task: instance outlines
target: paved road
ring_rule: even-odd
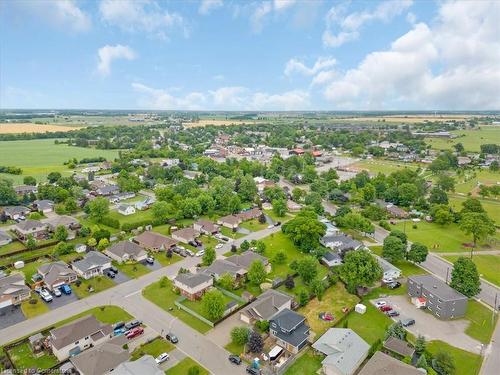
[[[500,324],[497,322],[495,331],[494,331],[491,342],[486,348],[484,352],[484,358],[480,373],[480,375],[494,375],[498,374],[500,367]]]

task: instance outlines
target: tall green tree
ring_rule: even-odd
[[[382,270],[380,266],[373,256],[367,250],[359,250],[355,251],[351,251],[346,254],[344,258],[344,264],[340,268],[340,277],[346,284],[348,290],[352,293],[354,293],[357,287],[360,286],[366,287],[371,285],[382,277]]]
[[[289,221],[282,226],[282,231],[304,252],[310,252],[320,246],[319,239],[325,234],[326,226],[317,219],[317,215],[315,213],[308,210],[302,210],[295,218]]]
[[[251,264],[247,274],[247,277],[250,283],[254,285],[259,285],[264,282],[267,273],[263,264],[260,260],[254,260]]]
[[[476,247],[478,241],[484,240],[487,236],[495,234],[496,230],[494,222],[490,219],[486,213],[469,212],[462,215],[459,226],[461,230],[467,235],[471,235],[473,240],[474,248]],[[472,249],[471,254],[472,256]]]
[[[216,257],[216,253],[214,248],[212,247],[206,247],[205,250],[202,260],[204,266],[208,266],[212,264],[215,261]]]
[[[428,253],[428,249],[426,245],[416,242],[411,245],[410,249],[406,255],[407,259],[407,260],[411,261],[415,263],[421,263],[425,261],[427,257]]]
[[[383,245],[382,256],[390,262],[398,262],[404,260],[406,253],[406,247],[401,240],[402,239],[392,235],[388,235],[384,240]]]
[[[224,296],[221,291],[216,289],[212,289],[204,294],[201,301],[203,310],[206,315],[210,320],[215,321],[221,318],[224,314],[225,307]]]
[[[297,272],[304,282],[308,284],[317,276],[318,272],[318,260],[313,256],[308,256],[301,259],[297,262]]]
[[[99,197],[95,199],[88,202],[85,207],[85,210],[89,216],[89,218],[97,222],[101,221],[109,212],[109,201],[105,198]]]
[[[460,257],[455,261],[451,275],[451,279],[450,286],[461,293],[468,297],[472,297],[476,295],[481,291],[479,274],[477,270],[476,266],[472,260],[464,257]]]
[[[0,206],[5,206],[17,203],[17,196],[13,187],[13,183],[12,180],[0,177]]]
[[[64,241],[67,239],[68,235],[68,231],[64,225],[60,225],[56,227],[56,228],[53,235],[53,238],[59,242]]]

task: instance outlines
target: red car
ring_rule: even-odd
[[[387,305],[383,306],[381,306],[380,309],[382,312],[387,312],[392,310],[392,307]]]
[[[131,339],[136,337],[142,334],[143,334],[144,330],[142,327],[137,327],[129,331],[126,335],[127,339]]]

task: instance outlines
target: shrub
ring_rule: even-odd
[[[230,333],[232,342],[238,345],[243,345],[247,343],[249,338],[250,333],[250,329],[246,327],[242,326],[240,327],[234,327],[231,331]]]
[[[120,229],[120,223],[118,219],[110,217],[111,216],[106,216],[101,219],[100,223],[107,226],[112,227],[110,228]]]
[[[193,366],[188,369],[188,375],[198,375],[200,374],[200,370],[198,366]]]
[[[388,222],[384,220],[382,220],[379,222],[379,226],[386,230],[390,231],[390,226]]]

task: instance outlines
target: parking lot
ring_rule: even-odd
[[[395,295],[370,301],[374,304],[378,301],[386,301],[392,308],[400,313],[400,316],[392,318],[395,321],[411,318],[415,320],[415,324],[405,328],[415,336],[422,335],[428,340],[440,340],[451,343],[455,346],[468,351],[476,353],[480,353],[481,345],[478,341],[464,333],[469,323],[466,319],[446,320],[441,320],[436,317],[426,310],[418,309],[412,304],[406,295]]]
[[[17,323],[24,321],[26,318],[22,312],[20,306],[9,306],[0,309],[0,329],[6,328]]]

